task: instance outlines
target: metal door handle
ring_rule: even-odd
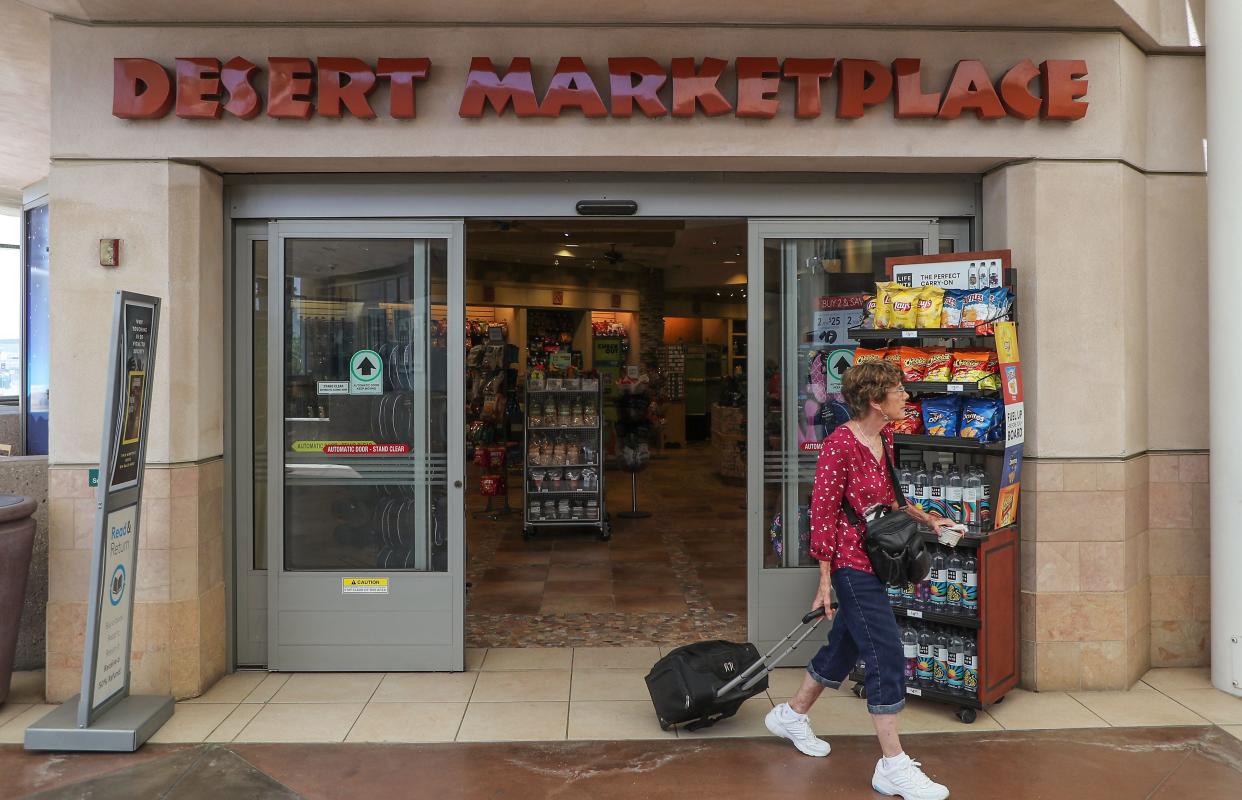
[[[454,483],[454,487],[459,489],[463,487],[463,482],[460,480],[455,480]]]

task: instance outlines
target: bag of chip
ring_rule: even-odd
[[[892,320],[892,303],[891,290],[904,288],[902,284],[894,282],[877,282],[875,321],[875,329],[887,329],[893,327]]]
[[[977,325],[986,323],[989,319],[991,312],[988,290],[975,290],[967,291],[963,298],[962,316],[961,327],[968,327],[972,328]]]
[[[1009,287],[994,287],[986,290],[988,299],[988,322],[1002,321],[1007,318],[1012,308],[1013,302],[1013,295]]]
[[[901,347],[889,347],[886,352],[885,359],[899,368],[901,368]]]
[[[861,323],[861,327],[869,329],[876,329],[876,315],[877,303],[876,296],[872,294],[870,295],[865,295],[864,304],[864,315]]]
[[[871,361],[879,361],[884,360],[888,350],[884,348],[869,348],[859,347],[855,349],[853,367]]]
[[[994,376],[998,374],[998,366],[996,352],[988,350],[959,350],[954,352],[954,358],[951,376],[951,381],[966,383],[982,383],[989,375]]]
[[[916,324],[917,328],[934,328],[939,327],[942,319],[943,305],[945,291],[942,287],[931,285],[921,287],[917,305]]]
[[[965,295],[971,294],[971,290],[947,289],[944,293],[942,304],[941,328],[956,328],[962,326],[962,313]]]
[[[904,411],[904,417],[892,421],[892,429],[894,433],[914,435],[923,434],[924,428],[922,413],[922,405],[920,401],[910,401],[905,404]]]
[[[954,352],[942,347],[930,347],[925,349],[927,356],[927,368],[923,380],[927,382],[949,382],[952,376]]]
[[[917,328],[918,301],[921,294],[922,288],[902,287],[888,290],[888,295],[891,299],[892,303],[890,327],[897,329],[913,329]]]
[[[922,401],[922,413],[925,430],[928,435],[937,436],[949,436],[954,437],[958,435],[961,410],[961,398],[954,396],[927,398]]]
[[[928,363],[928,355],[923,349],[910,346],[902,346],[892,349],[898,352],[898,363],[903,375],[903,381],[910,382],[924,381]]]
[[[961,414],[959,432],[959,437],[975,439],[985,443],[998,440],[1002,432],[1004,415],[1003,404],[998,398],[980,397],[967,399],[964,403]]]

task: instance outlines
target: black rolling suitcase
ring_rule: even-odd
[[[824,614],[822,607],[804,616],[799,624],[763,657],[752,643],[736,643],[718,640],[707,641],[679,647],[657,661],[645,679],[661,728],[667,731],[673,724],[688,723],[687,730],[698,730],[735,715],[744,701],[768,689],[768,674],[776,663],[800,644],[816,629]],[[771,657],[805,625],[811,626],[777,657]]]

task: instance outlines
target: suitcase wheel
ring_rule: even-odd
[[[861,682],[857,682],[852,688],[852,691],[855,696],[861,699],[866,699],[867,694],[865,684]]]
[[[670,730],[673,725],[661,717],[658,717],[658,722],[661,730],[666,732]]]

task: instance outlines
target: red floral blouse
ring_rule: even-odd
[[[850,568],[869,573],[873,570],[861,543],[862,530],[850,525],[842,509],[842,498],[847,495],[855,512],[861,516],[876,505],[894,505],[897,498],[887,470],[846,425],[840,425],[823,442],[823,448],[818,459],[810,509],[810,555],[821,561],[827,561],[831,572],[841,568]],[[893,457],[893,437],[890,424],[881,430],[882,441],[891,463]]]

